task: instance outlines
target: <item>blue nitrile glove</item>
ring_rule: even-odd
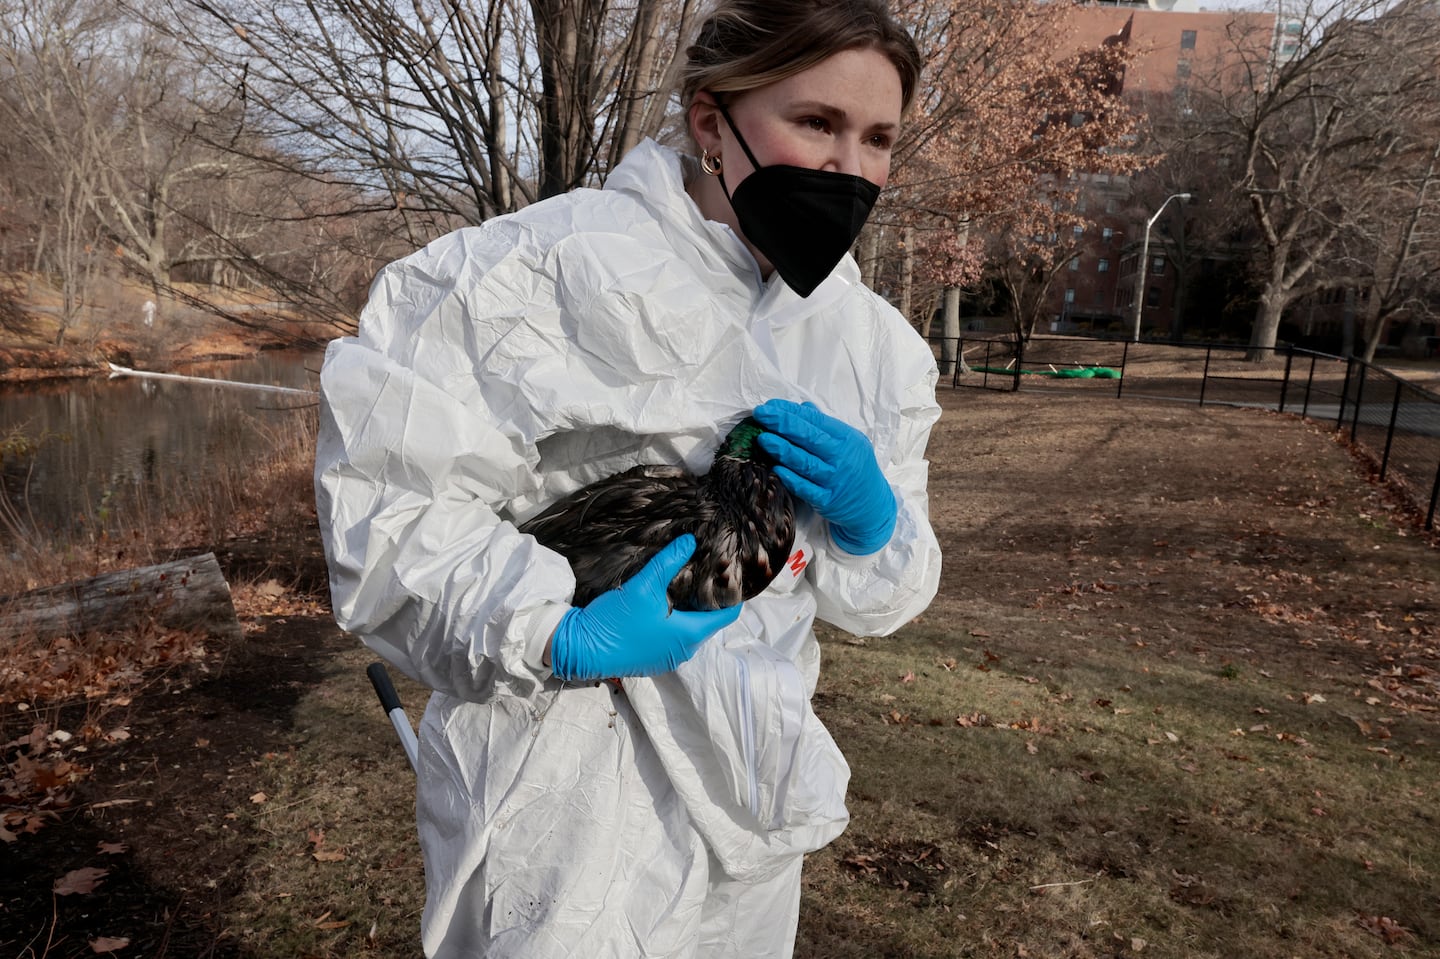
[[[830,523],[831,536],[839,547],[854,555],[867,555],[882,549],[889,541],[896,525],[897,509],[894,495],[878,464],[872,446],[864,434],[844,422],[823,413],[812,403],[799,404],[774,398],[754,409],[754,417],[767,431],[757,441],[778,463],[775,472],[790,492],[811,506]]]
[[[671,611],[666,589],[695,551],[695,536],[685,533],[663,548],[639,572],[617,588],[595,597],[587,606],[570,609],[564,614],[551,639],[551,672],[559,679],[589,681],[615,677],[651,676],[670,671],[692,657],[701,643],[739,618],[741,604],[715,611]]]

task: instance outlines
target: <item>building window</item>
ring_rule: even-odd
[[[1161,298],[1161,291],[1160,287],[1156,285],[1148,286],[1146,297],[1146,306],[1151,307],[1159,307]]]
[[[1107,197],[1105,203],[1105,213],[1110,214],[1115,214],[1117,207],[1117,199],[1113,197]]]
[[[1103,307],[1106,302],[1105,290],[1098,289],[1094,291],[1094,305],[1098,307]]]
[[[1069,263],[1069,270],[1074,271],[1078,271],[1079,269],[1080,257],[1072,257]]]
[[[1176,76],[1180,78],[1188,78],[1191,74],[1191,62],[1187,59],[1179,59],[1176,65]]]
[[[1082,225],[1075,225],[1072,231],[1074,237],[1077,241],[1083,237],[1085,227]]]
[[[1195,30],[1182,30],[1180,46],[1182,50],[1194,50],[1196,47],[1197,34]]]
[[[1109,272],[1110,262],[1108,258],[1099,258],[1097,264],[1097,272],[1104,273]]]
[[[1064,302],[1067,304],[1073,304],[1075,301],[1075,288],[1067,288],[1065,292]]]
[[[1105,244],[1110,244],[1114,236],[1114,230],[1108,227],[1102,228],[1102,239]]]
[[[1166,259],[1164,255],[1157,255],[1152,257],[1151,262],[1151,267],[1150,271],[1152,275],[1164,275],[1166,267]]]

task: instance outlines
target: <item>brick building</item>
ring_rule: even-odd
[[[1142,331],[1147,335],[1164,335],[1174,327],[1176,294],[1175,271],[1166,254],[1163,240],[1183,212],[1178,202],[1169,204],[1152,229],[1148,266],[1142,283],[1137,269],[1146,223],[1155,212],[1134,200],[1128,176],[1082,176],[1079,204],[1095,225],[1078,238],[1079,250],[1051,284],[1047,309],[1053,331],[1089,330],[1119,332],[1132,329],[1136,291],[1143,288]],[[1097,46],[1108,40],[1127,43],[1133,57],[1121,80],[1122,95],[1138,113],[1153,109],[1186,109],[1190,77],[1224,63],[1239,37],[1268,46],[1279,57],[1295,52],[1297,41],[1279,29],[1274,14],[1227,10],[1199,10],[1195,0],[1143,0],[1139,2],[1102,2],[1078,8],[1071,15],[1066,43],[1071,49]]]

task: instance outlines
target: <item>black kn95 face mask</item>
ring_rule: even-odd
[[[852,246],[879,196],[880,187],[862,177],[850,174],[785,165],[761,166],[723,105],[716,104],[754,169],[732,192],[725,183],[723,169],[719,175],[722,187],[734,211],[745,238],[771,262],[784,282],[802,297],[808,297],[832,271]]]

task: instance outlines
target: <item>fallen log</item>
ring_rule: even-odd
[[[18,639],[47,639],[56,637],[119,632],[148,623],[183,631],[201,631],[216,638],[239,639],[242,633],[231,598],[230,589],[212,552],[163,564],[115,572],[0,598],[0,642]]]

